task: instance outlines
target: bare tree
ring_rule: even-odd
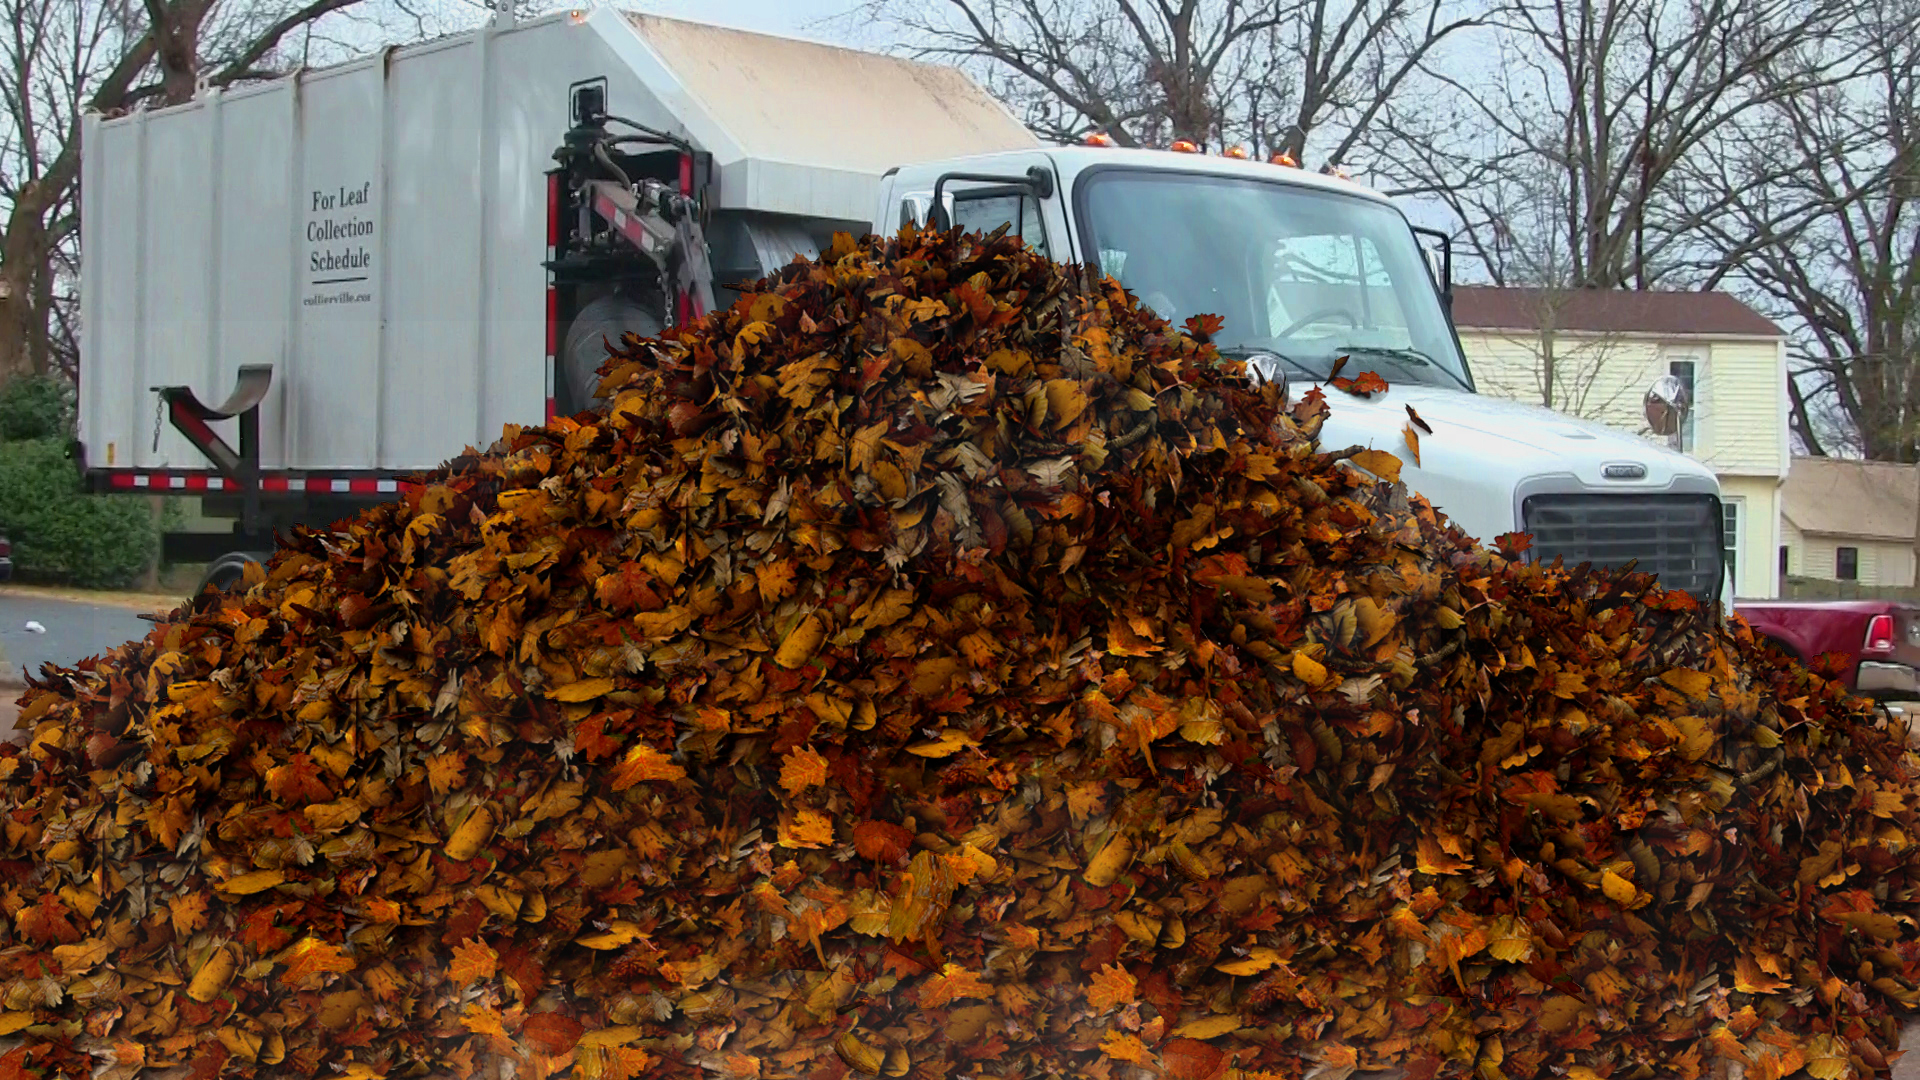
[[[1434,75],[1453,89],[1458,120],[1443,126],[1391,116],[1375,127],[1374,170],[1410,189],[1431,192],[1447,204],[1492,277],[1542,283],[1517,248],[1551,235],[1561,261],[1555,273],[1571,286],[1648,288],[1673,283],[1673,273],[1685,265],[1703,217],[1714,211],[1683,191],[1684,167],[1719,129],[1789,97],[1817,90],[1841,78],[1832,67],[1808,62],[1809,47],[1835,26],[1842,6],[1811,0],[1515,0],[1497,14],[1498,61],[1478,65],[1480,74]],[[1463,165],[1490,158],[1505,162],[1505,182],[1489,184],[1463,173]]]
[[[1722,212],[1703,222],[1702,235],[1714,250],[1703,265],[1711,277],[1754,294],[1758,303],[1796,330],[1791,422],[1796,442],[1813,455],[1837,452],[1896,462],[1920,462],[1920,46],[1911,35],[1920,0],[1866,0],[1852,8],[1830,47],[1853,63],[1851,78],[1814,92],[1778,96],[1749,121],[1724,133],[1713,157],[1704,161],[1693,183]]]
[[[1326,168],[1346,162],[1369,127],[1420,74],[1425,61],[1450,37],[1479,23],[1482,4],[1451,0],[1006,0],[948,0],[931,7],[916,0],[871,0],[868,14],[893,23],[920,54],[971,66],[1045,138],[1072,142],[1096,130],[1108,133],[1119,145],[1163,145],[1177,139],[1215,148],[1237,143],[1259,157],[1282,152],[1305,164],[1310,153]]]

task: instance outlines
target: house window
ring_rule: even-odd
[[[1723,560],[1728,574],[1733,583],[1737,594],[1739,580],[1737,564],[1743,503],[1741,500],[1728,500],[1722,503],[1723,519]]]
[[[1669,362],[1669,374],[1678,379],[1686,391],[1688,407],[1681,421],[1679,432],[1679,449],[1685,453],[1692,453],[1696,445],[1696,421],[1699,410],[1699,398],[1696,380],[1696,361],[1689,359],[1683,360],[1677,359]]]
[[[1849,546],[1843,546],[1836,549],[1836,577],[1843,581],[1858,581],[1858,548]]]
[[[1790,547],[1786,545],[1781,545],[1778,550],[1778,570],[1780,577],[1784,579],[1790,575]]]

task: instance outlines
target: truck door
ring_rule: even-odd
[[[982,159],[926,165],[899,173],[893,186],[896,214],[894,227],[910,223],[924,227],[929,223],[935,189],[942,177],[957,172],[1021,177],[1036,166],[1054,176],[1053,192],[1043,199],[1004,183],[974,179],[950,179],[942,186],[942,201],[953,224],[967,231],[990,232],[1004,224],[1010,225],[1009,234],[1017,236],[1041,254],[1056,261],[1074,261],[1063,192],[1050,156],[1042,152],[1013,152]]]

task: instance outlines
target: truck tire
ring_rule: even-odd
[[[195,596],[201,595],[211,585],[219,592],[229,591],[244,581],[248,564],[263,566],[270,558],[270,553],[250,552],[234,552],[220,557],[210,564],[195,590]]]
[[[658,336],[663,327],[662,319],[642,304],[618,294],[608,294],[592,301],[580,310],[569,326],[558,362],[558,406],[562,415],[571,415],[604,404],[595,394],[600,379],[599,368],[607,361],[609,346],[618,347],[627,332],[645,338]]]

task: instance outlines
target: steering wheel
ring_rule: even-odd
[[[1332,317],[1339,317],[1345,320],[1348,326],[1357,328],[1358,324],[1357,319],[1345,309],[1337,308],[1328,308],[1312,312],[1295,321],[1273,337],[1278,340],[1292,337],[1305,327]]]

